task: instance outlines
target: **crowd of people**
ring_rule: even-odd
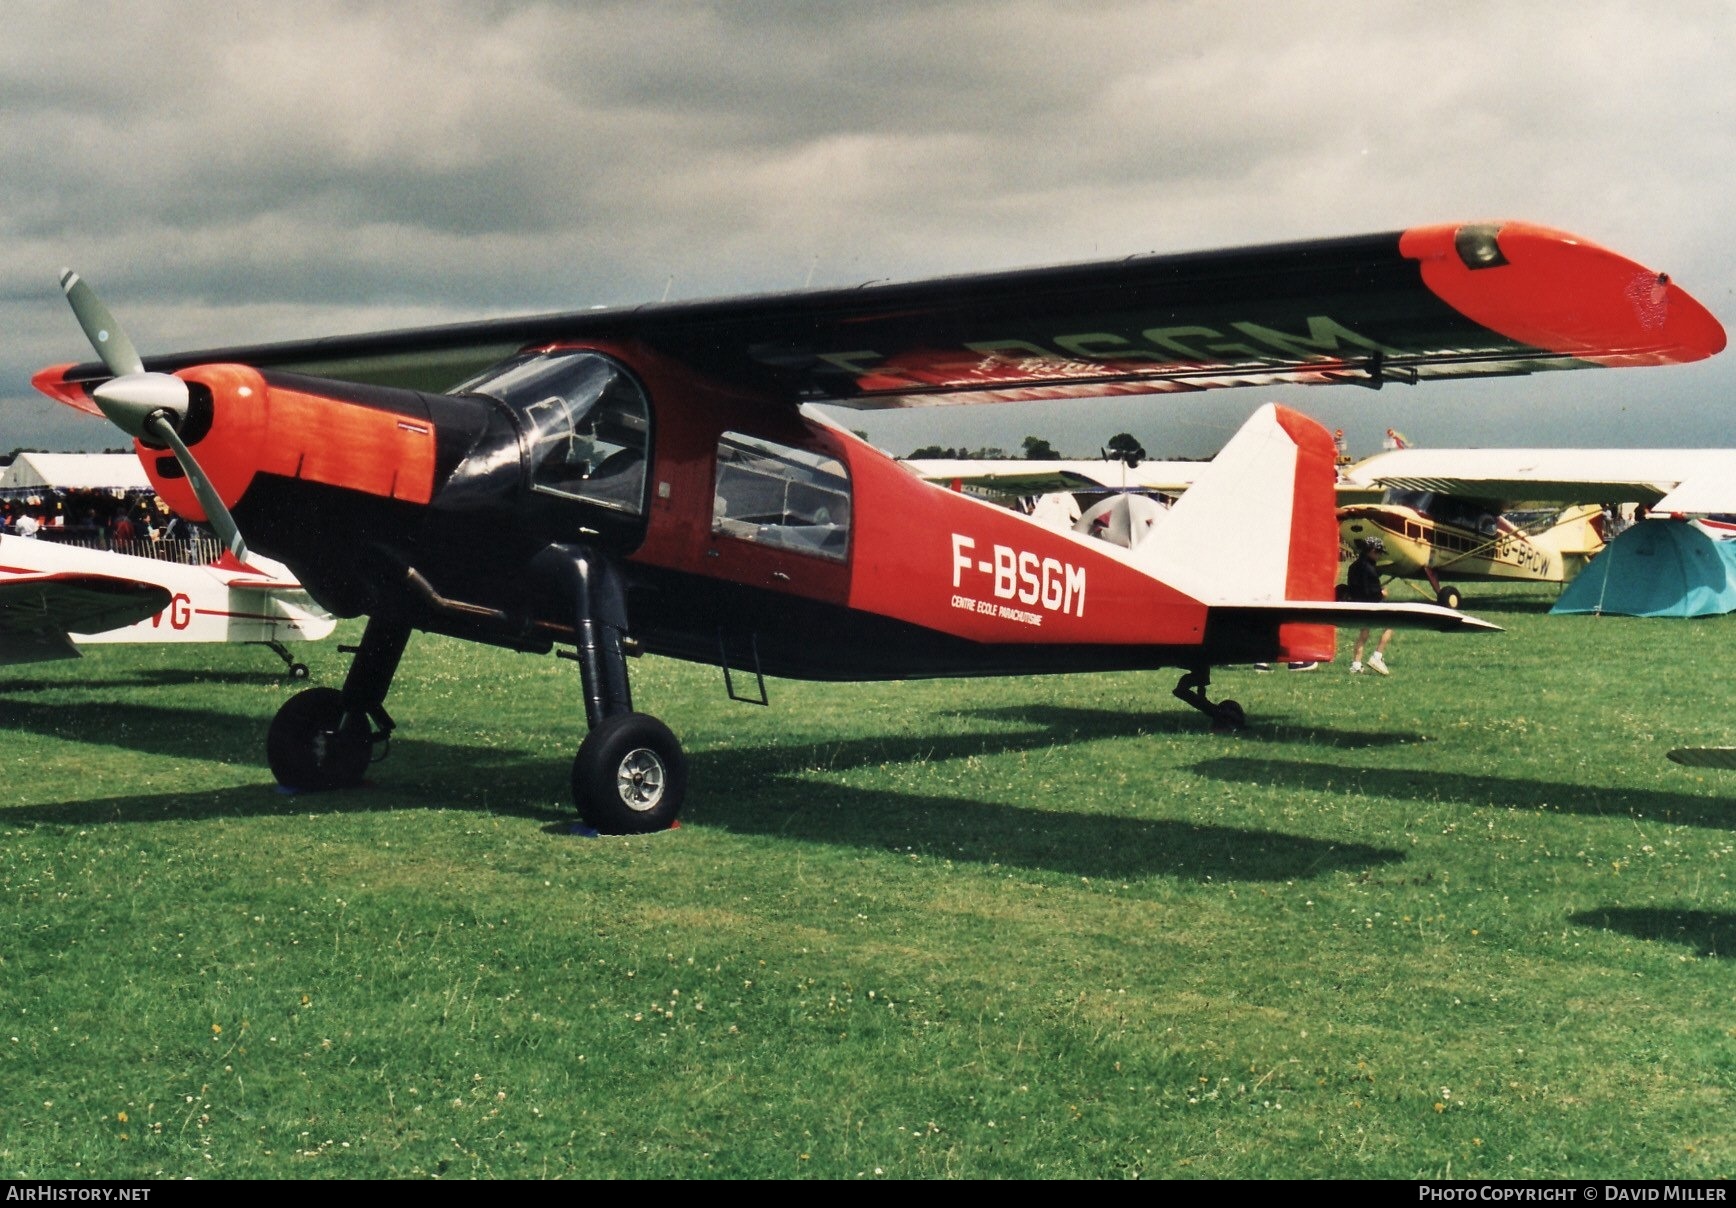
[[[35,489],[0,498],[0,533],[28,538],[44,539],[140,556],[196,561],[198,544],[210,538],[200,527],[173,515],[155,495],[147,491],[117,492],[113,490]]]

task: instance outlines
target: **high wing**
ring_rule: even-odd
[[[1347,485],[1421,491],[1500,502],[1597,503],[1640,503],[1660,513],[1683,514],[1736,513],[1736,449],[1404,449],[1378,454],[1354,466],[1346,475]]]
[[[1157,491],[1173,493],[1184,491],[1210,462],[1142,462],[1134,468],[1114,460],[1067,460],[1039,461],[1012,459],[948,459],[906,459],[900,462],[918,476],[932,482],[1024,495],[1063,491],[1120,490]]]
[[[161,611],[170,603],[171,593],[159,585],[98,574],[57,572],[6,574],[0,581],[0,665],[79,657],[68,634],[99,632],[135,624]]]
[[[1719,321],[1667,277],[1567,233],[1513,222],[1429,226],[1378,235],[943,278],[919,282],[577,312],[297,342],[215,349],[146,358],[150,371],[230,362],[357,382],[442,391],[523,348],[573,341],[613,342],[657,352],[709,376],[783,401],[882,407],[1188,391],[1218,387],[1347,382],[1366,385],[1565,368],[1679,363],[1710,356],[1726,344]],[[88,389],[111,375],[101,364],[44,369],[34,383],[53,397],[91,410]]]

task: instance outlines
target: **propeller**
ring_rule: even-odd
[[[128,435],[162,444],[171,450],[216,534],[232,556],[245,563],[249,553],[238,527],[221,496],[179,433],[191,407],[188,383],[175,375],[146,371],[137,350],[90,285],[71,269],[62,269],[60,284],[76,317],[104,366],[115,376],[92,390],[93,398],[106,417]]]

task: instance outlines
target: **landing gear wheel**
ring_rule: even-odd
[[[1216,703],[1213,712],[1213,730],[1226,731],[1241,730],[1247,728],[1247,720],[1243,708],[1235,700],[1226,700]]]
[[[628,713],[608,718],[591,730],[579,748],[572,770],[572,793],[584,822],[605,834],[642,834],[668,829],[676,819],[684,800],[687,776],[686,760],[676,737],[662,722],[646,714]]]
[[[1440,606],[1456,610],[1460,607],[1462,600],[1461,593],[1453,586],[1443,586],[1437,594],[1437,602]]]
[[[307,664],[296,662],[290,665],[288,669],[288,676],[291,681],[304,681],[308,679],[310,673]]]
[[[300,790],[326,790],[359,785],[372,757],[372,745],[366,728],[339,731],[344,712],[342,692],[327,686],[307,689],[290,698],[278,711],[267,734],[268,763],[279,784]]]

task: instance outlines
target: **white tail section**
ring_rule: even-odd
[[[1295,412],[1268,403],[1257,410],[1131,556],[1148,572],[1207,604],[1260,604],[1302,599],[1331,600],[1336,577],[1338,544],[1333,493],[1332,445],[1324,428]]]

